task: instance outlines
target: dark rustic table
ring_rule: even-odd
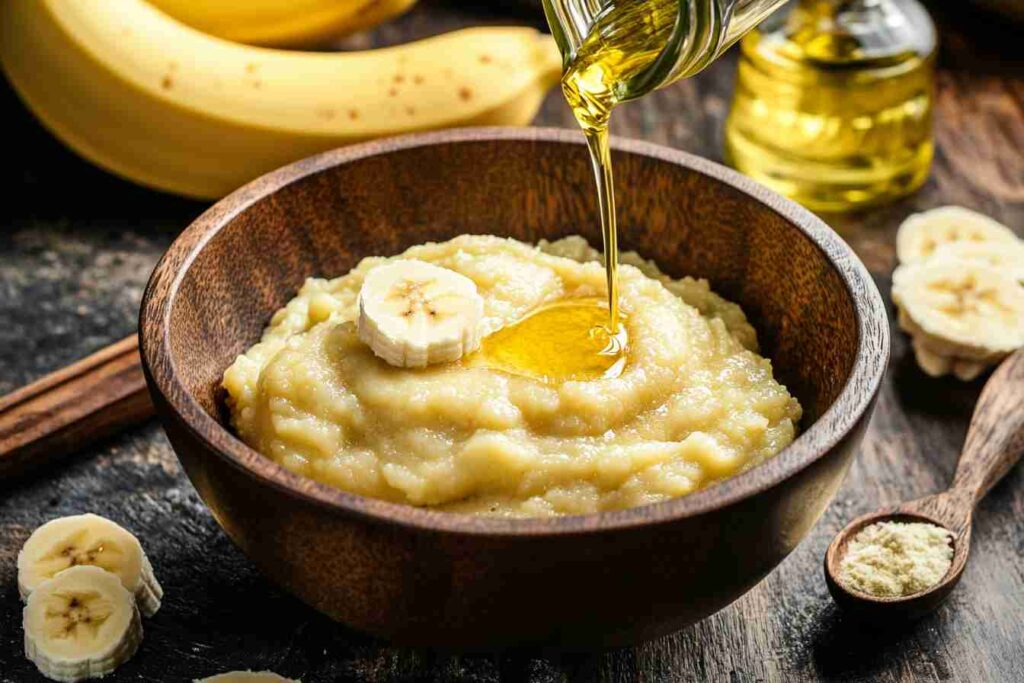
[[[181,470],[159,427],[152,422],[31,476],[0,483],[0,681],[42,681],[22,652],[21,610],[15,583],[15,558],[21,543],[39,523],[59,515],[92,510],[123,522],[142,537],[167,593],[163,609],[145,624],[146,639],[139,653],[109,680],[180,681],[233,668],[270,668],[305,681],[447,679],[483,681],[628,680],[805,680],[818,679],[1023,681],[1024,666],[1024,468],[1016,468],[986,499],[977,513],[972,557],[959,588],[939,612],[907,627],[861,626],[839,613],[826,592],[820,563],[829,540],[845,521],[862,512],[938,490],[949,481],[980,384],[928,379],[916,369],[905,339],[894,326],[892,362],[869,433],[837,499],[802,545],[760,585],[727,609],[677,634],[624,651],[570,655],[546,652],[464,655],[398,648],[335,625],[263,580],[220,531]],[[0,394],[133,332],[143,286],[160,253],[205,206],[140,189],[86,165],[44,132],[4,87],[2,98],[8,152],[0,175]],[[1024,73],[1019,28],[1000,18],[935,6],[943,37],[937,111],[938,151],[932,178],[923,190],[898,205],[830,222],[853,244],[888,299],[896,226],[910,212],[952,202],[976,208],[1024,232]],[[720,159],[722,122],[728,108],[735,62],[731,55],[700,76],[628,106],[617,119],[614,131]],[[352,47],[392,43],[471,23],[538,22],[535,12],[510,9],[479,16],[451,4],[428,3],[393,25],[347,43]],[[571,127],[572,120],[558,93],[551,94],[537,123]]]

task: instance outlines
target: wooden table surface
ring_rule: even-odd
[[[15,558],[21,543],[39,523],[59,515],[92,510],[123,522],[141,536],[167,593],[163,609],[145,624],[146,638],[138,655],[108,680],[180,681],[233,668],[269,668],[307,681],[358,680],[588,681],[669,680],[1024,680],[1024,468],[1018,467],[985,499],[976,516],[972,560],[951,600],[935,614],[907,627],[857,624],[839,613],[827,594],[820,566],[827,543],[847,519],[874,508],[937,491],[949,482],[980,384],[928,379],[915,368],[905,337],[893,326],[893,358],[867,438],[837,498],[808,538],[774,573],[731,607],[675,635],[623,651],[569,655],[550,652],[462,655],[393,647],[332,623],[264,581],[221,532],[183,473],[158,425],[150,423],[34,475],[0,484],[0,682],[42,680],[22,654],[21,610],[15,583]],[[203,205],[144,190],[99,172],[68,152],[41,129],[4,86],[0,102],[7,124],[7,153],[0,177],[0,394],[133,332],[142,289],[159,255]],[[932,177],[923,190],[901,203],[855,217],[829,219],[861,255],[888,300],[896,226],[910,212],[952,202],[976,208],[1024,233],[1024,64],[1018,28],[1006,20],[933,5],[943,36],[937,107],[937,155]],[[722,121],[728,109],[735,65],[732,54],[703,74],[626,107],[615,123],[615,133],[661,143],[720,160]],[[348,42],[351,47],[392,43],[476,22],[538,22],[538,14],[513,10],[481,16],[437,2],[425,4],[395,24]],[[571,117],[557,92],[551,94],[537,123],[571,127]]]

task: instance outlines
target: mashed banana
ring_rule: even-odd
[[[704,280],[672,280],[634,254],[624,254],[620,271],[621,309],[628,323],[630,346],[626,369],[616,379],[548,383],[491,369],[469,359],[419,370],[394,368],[381,361],[356,337],[357,297],[366,272],[387,259],[367,258],[348,274],[332,280],[308,279],[296,298],[275,314],[261,341],[235,360],[223,375],[234,426],[248,445],[293,471],[356,494],[451,511],[510,516],[577,514],[648,504],[683,495],[751,467],[776,454],[793,440],[802,408],[773,377],[770,362],[757,354],[756,334],[739,307],[713,294]],[[534,246],[498,237],[464,235],[445,243],[416,246],[401,255],[450,268],[474,280],[484,301],[484,335],[509,325],[542,304],[564,298],[604,295],[604,272],[597,253],[579,236]]]

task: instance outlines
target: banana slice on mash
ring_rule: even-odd
[[[132,595],[126,590],[118,576],[96,566],[81,565],[69,568],[35,586],[23,611],[24,643],[26,655],[45,677],[58,681],[71,682],[104,676],[131,657],[138,648],[142,638],[141,617]]]
[[[989,363],[1000,359],[1024,344],[1024,289],[1009,275],[976,262],[965,262],[930,259],[923,262],[900,266],[893,274],[893,300],[900,309],[899,324],[926,349],[937,355],[972,362]]]
[[[92,565],[111,573],[134,597],[143,615],[151,617],[159,608],[163,592],[154,575],[152,567],[137,538],[115,522],[94,514],[83,514],[55,519],[42,525],[33,532],[20,551],[17,560],[19,592],[23,600],[28,598],[40,584],[73,567],[84,565]]]
[[[929,258],[943,245],[960,242],[985,243],[1020,246],[1019,240],[1009,228],[987,216],[959,206],[946,206],[911,215],[901,225],[897,234],[897,255],[900,262],[905,264],[921,262]]]
[[[400,259],[385,263],[369,271],[359,293],[358,337],[379,357],[395,367],[421,368],[431,364],[451,362],[477,349],[480,344],[480,322],[483,315],[483,302],[473,281],[460,273],[426,262],[412,259]]]

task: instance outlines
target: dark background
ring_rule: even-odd
[[[673,636],[622,651],[570,655],[552,652],[464,655],[393,647],[332,623],[264,581],[220,531],[186,479],[159,427],[151,422],[34,475],[0,483],[0,682],[43,680],[22,654],[21,608],[15,582],[16,552],[37,524],[56,516],[92,510],[121,522],[141,536],[167,594],[161,612],[144,623],[146,637],[140,652],[107,681],[180,681],[235,668],[269,669],[310,682],[335,680],[610,681],[653,680],[931,680],[1024,681],[1024,470],[1017,468],[981,504],[976,519],[972,557],[958,590],[937,613],[909,626],[861,625],[839,614],[825,590],[820,561],[832,535],[854,515],[944,488],[949,481],[980,384],[925,378],[915,367],[905,338],[895,328],[892,362],[866,442],[835,501],[806,541],[765,581],[729,608]],[[145,190],[98,171],[66,150],[34,121],[4,84],[0,84],[0,106],[6,130],[0,179],[0,394],[133,332],[142,289],[155,262],[174,237],[205,205]],[[952,202],[979,209],[1024,234],[1024,54],[1021,25],[953,3],[931,3],[942,32],[936,127],[938,151],[931,180],[918,194],[893,206],[852,217],[825,217],[858,250],[888,300],[896,226],[911,212]],[[735,65],[732,53],[701,75],[625,107],[614,124],[615,133],[657,142],[720,160],[722,120],[727,112]],[[350,49],[395,43],[474,23],[543,23],[540,12],[507,0],[481,12],[458,9],[456,3],[424,2],[405,18],[343,44]],[[572,118],[557,92],[551,92],[537,124],[572,127]]]

